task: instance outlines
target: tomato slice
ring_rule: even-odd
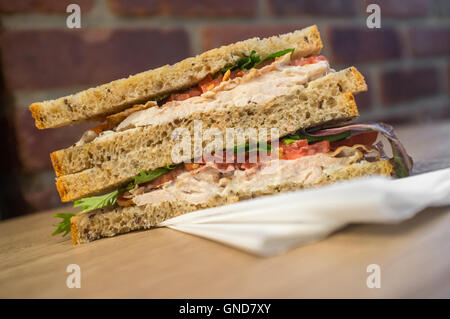
[[[230,79],[233,79],[237,77],[242,77],[246,73],[249,71],[244,71],[238,68],[234,70],[232,70],[230,75]]]
[[[211,75],[206,76],[204,79],[199,82],[198,86],[202,92],[203,93],[207,91],[208,91],[208,86],[209,86],[211,81],[213,80]]]
[[[198,87],[194,87],[190,89],[189,89],[187,93],[188,93],[190,97],[199,96],[203,93],[202,92],[200,88]]]
[[[280,158],[286,160],[291,160],[299,158],[305,156],[314,155],[320,153],[327,153],[330,149],[330,145],[329,141],[323,141],[319,142],[309,145],[306,139],[302,140],[299,140],[288,145],[283,142],[280,143]]]
[[[108,124],[100,124],[96,126],[89,129],[90,130],[98,134],[102,133],[105,130],[109,129],[109,128]]]
[[[221,74],[217,76],[217,77],[213,79],[211,75],[209,75],[201,81],[199,82],[198,86],[200,90],[204,93],[210,90],[219,85],[222,81],[223,75]]]
[[[173,101],[182,101],[187,99],[191,97],[190,96],[188,93],[179,93],[175,94],[171,94],[170,99],[168,100]]]
[[[200,96],[202,93],[201,89],[197,87],[194,87],[188,90],[183,93],[172,93],[170,96],[169,101],[182,101],[195,96]]]
[[[328,61],[325,57],[320,55],[320,56],[302,57],[291,61],[290,65],[297,66],[303,66],[309,64],[313,64],[317,63],[321,61]]]
[[[360,144],[370,146],[372,146],[375,142],[378,136],[378,132],[365,132],[367,133],[363,133],[356,135],[344,140],[333,142],[331,144],[331,149],[335,149],[341,146],[348,146],[350,147],[356,144]]]

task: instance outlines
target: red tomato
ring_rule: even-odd
[[[313,151],[314,151],[314,154],[319,153],[326,153],[330,151],[330,142],[328,141],[322,141],[309,145],[308,148]]]
[[[199,96],[203,93],[202,92],[200,88],[198,87],[194,87],[190,89],[186,92],[188,93],[190,97]]]
[[[282,150],[293,149],[299,149],[303,147],[308,146],[308,141],[305,139],[302,139],[298,140],[289,144],[287,144],[281,141],[279,144],[281,149],[282,148],[284,149]]]
[[[341,146],[350,146],[350,147],[356,144],[360,144],[370,146],[374,144],[377,138],[378,134],[378,132],[365,132],[367,133],[363,133],[356,135],[353,136],[348,139],[343,140],[334,142],[331,143],[331,149],[335,149]]]
[[[191,96],[187,93],[172,93],[169,99],[169,101],[182,101],[187,99]]]
[[[102,133],[104,130],[108,129],[108,125],[106,124],[101,124],[99,125],[98,125],[94,127],[89,129],[90,130],[98,134]]]
[[[191,97],[198,96],[202,94],[202,92],[198,87],[194,87],[188,90],[183,93],[172,93],[170,96],[169,101],[182,101],[187,99]]]
[[[206,78],[199,82],[198,86],[201,90],[203,94],[204,93],[210,90],[219,85],[222,81],[223,75],[220,75],[213,79],[210,74]]]
[[[198,86],[202,92],[203,93],[209,90],[207,90],[207,89],[210,83],[213,79],[212,79],[211,75],[209,75],[199,82]]]
[[[329,61],[323,56],[312,56],[310,57],[302,57],[291,61],[290,65],[297,66],[301,66],[309,64],[313,64],[322,61]]]
[[[241,77],[247,72],[243,72],[245,71],[239,69],[238,67],[237,69],[233,70],[230,75],[230,79],[233,79],[237,77]]]
[[[319,142],[309,145],[308,144],[307,140],[299,140],[295,142],[288,145],[282,142],[280,144],[281,151],[280,157],[281,159],[290,160],[296,159],[305,156],[314,155],[318,153],[327,153],[330,149],[330,145],[329,141],[323,141]]]
[[[141,185],[146,187],[148,190],[151,189],[155,188],[160,185],[174,180],[177,176],[184,172],[184,170],[182,166],[180,166],[163,175],[162,175],[151,181],[141,184]]]

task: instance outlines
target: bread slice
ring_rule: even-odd
[[[229,197],[220,197],[205,203],[196,205],[186,202],[179,201],[175,202],[164,202],[157,204],[150,204],[143,206],[136,206],[109,208],[102,209],[88,213],[82,214],[71,218],[71,229],[72,239],[74,244],[86,243],[104,237],[110,237],[135,230],[151,228],[166,220],[182,214],[201,209],[220,206],[241,200],[280,192],[289,191],[318,186],[330,183],[364,176],[375,175],[380,175],[391,176],[393,173],[393,167],[389,160],[382,159],[376,162],[372,162],[362,161],[363,162],[337,167],[330,171],[323,171],[319,180],[313,184],[297,184],[286,181],[283,183],[271,185],[256,193],[240,194]]]
[[[113,189],[131,180],[134,175],[138,174],[140,169],[151,170],[173,163],[171,155],[172,149],[178,142],[171,139],[172,132],[177,128],[185,128],[191,132],[191,140],[193,141],[193,124],[195,120],[203,120],[203,127],[214,127],[220,130],[224,137],[227,126],[237,129],[277,127],[281,136],[303,129],[335,121],[348,121],[358,116],[358,111],[352,93],[362,91],[367,89],[363,76],[354,68],[349,68],[336,73],[332,73],[311,82],[305,87],[301,85],[296,87],[287,95],[282,95],[263,105],[247,105],[243,106],[225,105],[214,110],[211,114],[203,112],[201,108],[191,116],[185,117],[178,123],[170,122],[155,126],[139,127],[116,133],[109,138],[51,153],[52,162],[58,176],[56,183],[62,202],[70,201]],[[179,162],[191,159],[183,157]]]
[[[256,51],[257,55],[264,57],[274,52],[290,48],[295,48],[295,56],[306,56],[318,54],[322,47],[319,31],[315,25],[310,27],[290,33],[263,39],[254,38],[205,52],[195,57],[188,58],[173,65],[167,65],[112,82],[71,95],[48,101],[34,103],[29,107],[38,129],[52,128],[75,124],[87,120],[97,120],[106,116],[123,110],[132,105],[160,97],[171,92],[187,88],[196,84],[208,75],[215,73],[225,66],[232,65],[242,56],[249,56],[252,50]]]

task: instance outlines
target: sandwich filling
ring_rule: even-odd
[[[271,63],[243,71],[239,69],[232,71],[228,70],[223,74],[219,74],[214,79],[210,76],[196,86],[181,93],[172,94],[161,107],[151,103],[124,111],[122,115],[114,115],[107,124],[103,124],[87,131],[75,145],[80,146],[95,140],[106,139],[116,132],[143,126],[153,126],[185,118],[196,111],[200,107],[206,111],[225,107],[231,103],[236,107],[245,106],[252,103],[257,104],[263,104],[278,96],[287,95],[298,87],[334,71],[330,67],[328,62],[323,56],[316,56],[291,60],[291,52],[273,61],[266,61]]]
[[[288,94],[294,88],[304,84],[326,74],[330,69],[327,61],[320,61],[316,63],[303,66],[290,65],[290,55],[286,55],[273,63],[260,69],[253,69],[241,77],[237,77],[231,80],[223,81],[216,87],[204,93],[200,96],[195,96],[182,101],[170,101],[163,107],[159,108],[155,107],[133,113],[116,127],[116,131],[122,131],[127,129],[141,126],[154,125],[170,122],[187,117],[199,107],[207,112],[228,105],[232,102],[234,106],[246,106],[250,104],[263,104],[278,96]]]
[[[392,156],[389,160],[394,168],[393,174],[398,177],[404,177],[410,175],[413,163],[403,146],[395,135],[391,126],[381,123],[372,124],[355,124],[317,131],[313,133],[302,131],[282,138],[276,148],[266,144],[268,152],[278,152],[278,159],[256,156],[257,161],[251,161],[251,153],[255,151],[248,146],[225,151],[222,158],[215,155],[205,156],[193,163],[185,163],[174,166],[169,165],[150,171],[140,171],[128,185],[107,194],[80,199],[74,202],[74,206],[83,208],[78,214],[95,211],[106,207],[156,204],[165,201],[184,201],[195,204],[204,203],[223,196],[230,201],[245,199],[242,195],[257,196],[279,191],[282,186],[288,184],[304,187],[320,184],[321,178],[326,178],[329,171],[332,177],[334,169],[357,163],[374,162],[386,157],[381,141],[376,143],[379,133],[391,144]],[[53,234],[70,233],[70,218],[77,214],[56,214],[55,216],[63,219]],[[230,164],[223,160],[229,158],[228,153],[232,152],[236,155],[242,149],[246,154],[244,163],[236,161],[237,157]]]
[[[262,160],[258,157],[254,164],[249,162],[251,154],[247,153],[245,163],[238,163],[235,155],[235,163],[224,163],[224,159],[213,156],[203,157],[199,163],[182,164],[169,173],[147,183],[137,185],[132,189],[123,193],[118,197],[117,202],[120,206],[156,204],[161,202],[182,201],[194,204],[205,203],[217,197],[227,198],[240,197],[240,194],[262,194],[271,188],[276,189],[287,182],[294,184],[307,186],[318,184],[328,172],[343,166],[363,161],[378,161],[384,154],[381,149],[377,149],[372,145],[377,137],[377,132],[364,133],[345,142],[331,142],[326,140],[309,144],[307,139],[300,139],[290,143],[289,140],[281,141],[278,148],[270,151],[279,152],[279,159],[272,159]],[[364,144],[355,144],[359,142]]]

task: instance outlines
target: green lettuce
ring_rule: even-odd
[[[341,140],[348,138],[351,134],[351,131],[346,131],[336,134],[329,135],[323,136],[314,136],[306,134],[301,132],[297,132],[296,134],[289,135],[281,140],[288,145],[298,140],[305,139],[309,142],[307,143],[313,143],[322,141],[326,140],[330,142],[333,142]]]
[[[245,56],[238,59],[234,65],[228,66],[220,69],[220,72],[224,73],[229,70],[239,69],[244,70],[249,70],[270,59],[283,56],[284,55],[295,51],[294,47],[289,49],[287,49],[275,52],[267,56],[263,60],[260,56],[256,56],[256,51],[252,49],[250,56],[246,57]]]
[[[53,236],[58,234],[64,232],[63,236],[67,235],[70,231],[70,218],[76,215],[105,207],[115,205],[118,195],[124,193],[124,192],[133,188],[137,185],[152,181],[158,177],[167,174],[176,167],[174,166],[167,165],[163,167],[148,171],[140,170],[139,174],[133,176],[133,181],[126,185],[126,186],[109,193],[103,195],[87,197],[79,200],[74,201],[74,207],[80,207],[83,209],[76,214],[72,213],[66,213],[68,214],[60,213],[54,214],[54,217],[63,219],[60,223],[54,224],[57,228],[52,234]]]

